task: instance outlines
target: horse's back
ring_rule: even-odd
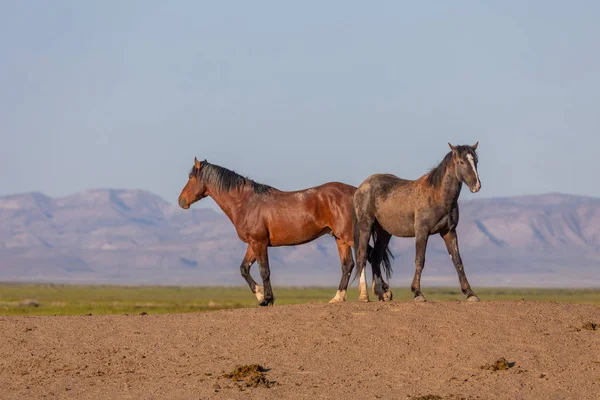
[[[307,191],[311,191],[319,193],[333,194],[348,195],[353,196],[357,188],[354,186],[339,182],[328,182],[321,185],[306,189],[298,191],[295,193]]]
[[[304,243],[315,239],[328,232],[333,232],[337,237],[341,237],[346,240],[351,240],[352,227],[351,222],[352,200],[356,187],[338,182],[330,182],[321,185],[298,191],[279,192],[269,200],[260,204],[261,213],[265,216],[265,222],[270,238],[271,244],[277,246]]]
[[[379,197],[385,197],[394,191],[408,188],[413,185],[415,181],[400,178],[392,174],[373,174],[363,181],[356,191],[363,192],[361,193],[369,192],[373,195]]]
[[[338,182],[329,182],[306,190],[311,195],[307,195],[303,204],[299,205],[301,207],[307,207],[313,214],[318,223],[324,225],[328,226],[333,230],[335,234],[345,236],[341,232],[346,230],[351,231],[351,226],[352,200],[357,188],[351,185]]]

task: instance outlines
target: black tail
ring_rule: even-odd
[[[386,246],[381,255],[381,264],[377,265],[373,265],[372,261],[371,261],[376,254],[373,254],[374,248],[368,243],[367,252],[367,260],[372,267],[374,274],[379,275],[381,266],[382,266],[387,280],[389,281],[393,271],[391,265],[391,261],[395,258],[389,248],[389,244]],[[352,212],[353,233],[354,239],[354,248],[356,255],[359,241],[360,231],[357,216],[353,207]],[[374,246],[377,242],[377,234],[375,228],[376,221],[372,227],[370,235],[373,239]],[[363,271],[357,267],[356,272],[353,280],[360,276]]]
[[[393,271],[391,265],[391,261],[395,258],[389,247],[389,242],[384,249],[380,250],[382,254],[378,255],[371,252],[368,259],[369,263],[372,265],[372,269],[380,267],[374,267],[371,261],[373,259],[381,258],[380,266],[382,267],[386,277],[387,281],[389,281],[392,275]],[[379,223],[376,220],[372,229],[371,234],[375,247],[373,250],[377,249],[377,239],[378,241],[377,233],[374,225]]]

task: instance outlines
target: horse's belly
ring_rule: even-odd
[[[313,222],[289,221],[289,223],[277,224],[269,228],[269,246],[283,246],[304,244],[313,240],[331,231],[328,227],[321,226]]]
[[[382,214],[376,214],[376,218],[378,222],[384,230],[393,235],[399,237],[415,237],[414,214],[406,214],[384,213]]]

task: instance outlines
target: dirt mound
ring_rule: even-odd
[[[600,384],[600,330],[582,328],[590,321],[600,321],[600,306],[527,302],[484,302],[478,303],[456,302],[315,304],[231,310],[181,315],[133,315],[54,317],[0,317],[0,399],[52,398],[83,399],[145,398],[194,399],[313,399],[328,398],[363,399],[393,398],[400,399],[599,399]]]

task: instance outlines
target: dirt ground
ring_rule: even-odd
[[[526,302],[439,302],[417,303],[393,302],[389,303],[314,304],[231,310],[208,313],[173,315],[132,315],[61,317],[0,317],[0,399],[55,398],[92,399],[283,399],[600,399],[600,325],[600,306]],[[247,364],[258,364],[267,370],[259,387],[247,387],[245,381],[233,381],[230,375],[235,368]],[[508,361],[508,369],[495,370],[482,368],[496,363],[501,357]]]

